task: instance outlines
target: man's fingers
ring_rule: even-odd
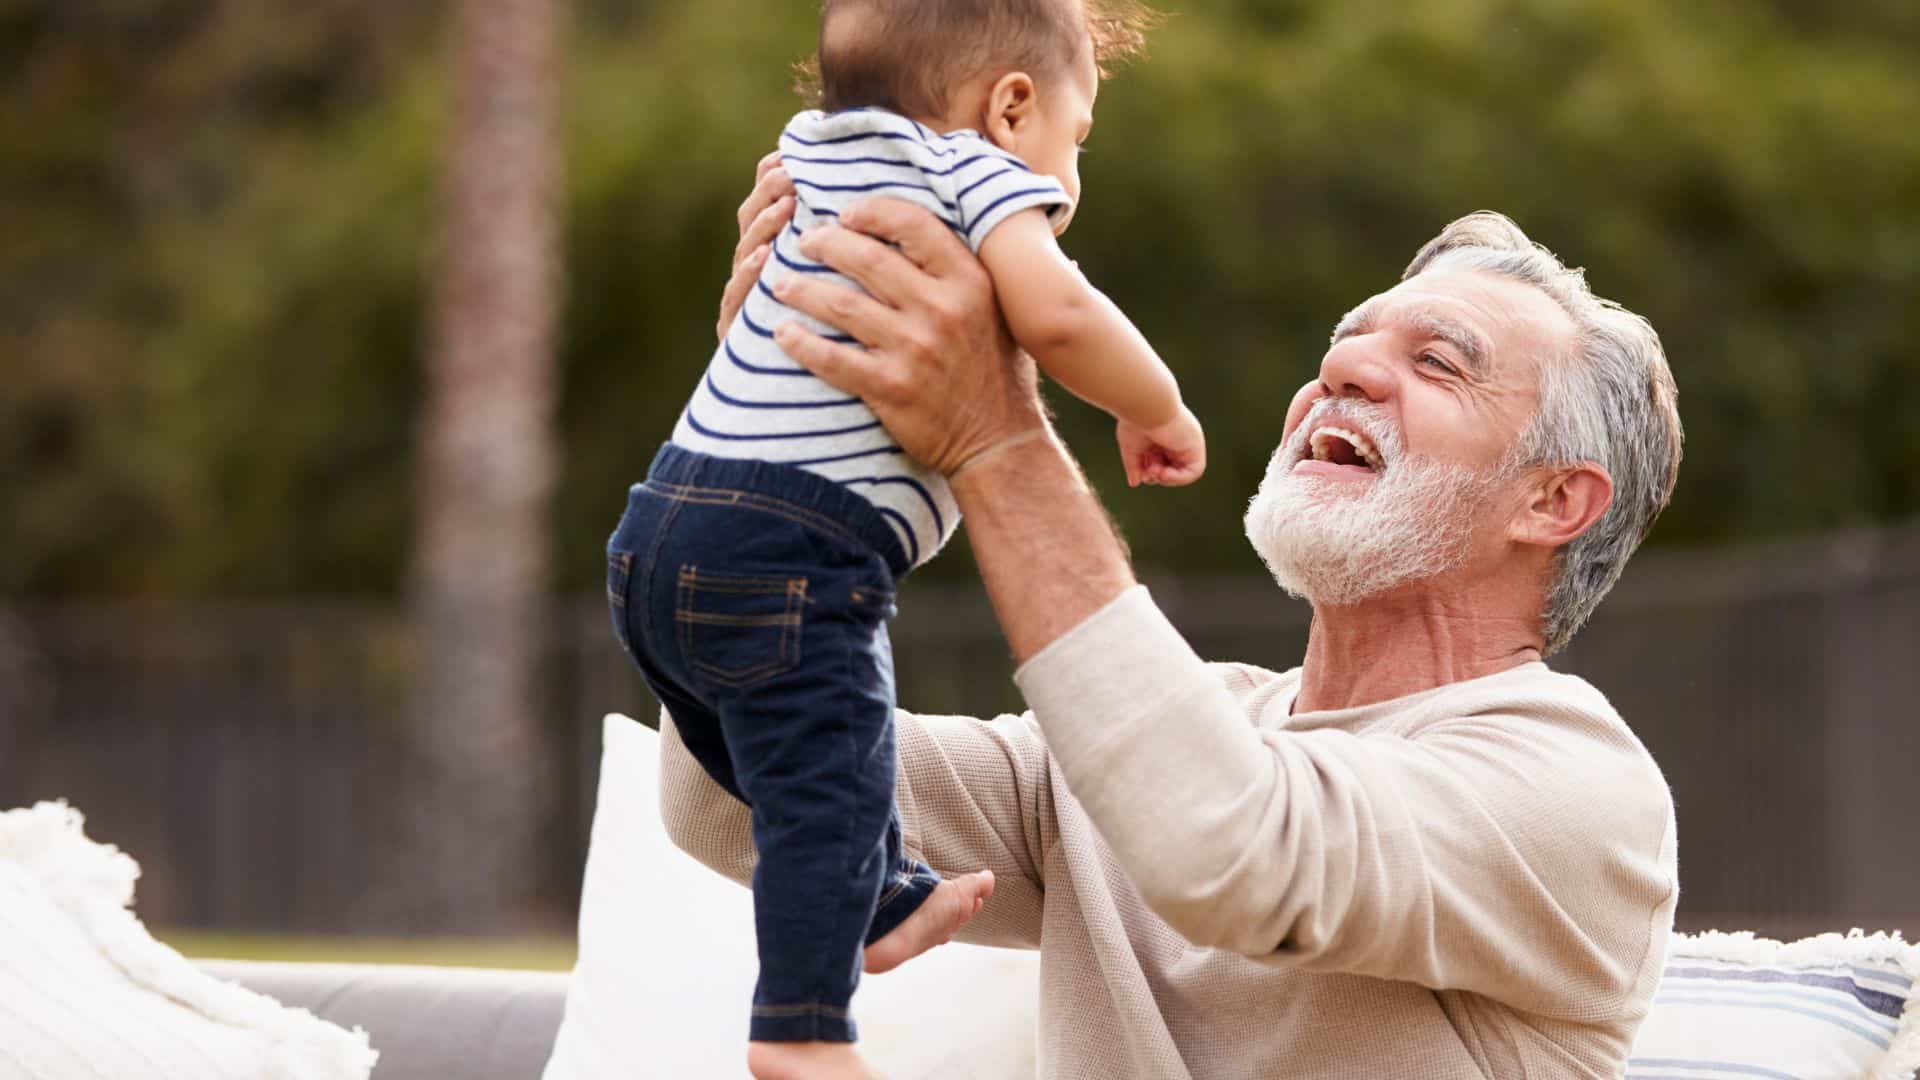
[[[761,159],[756,169],[754,186],[738,209],[736,215],[737,223],[742,230],[768,205],[783,195],[793,193],[793,186],[790,178],[781,166],[777,152]]]
[[[840,330],[870,348],[887,348],[899,343],[902,317],[899,312],[870,295],[839,283],[824,281],[810,274],[794,273],[782,278],[774,288],[775,296],[784,304]],[[869,246],[880,247],[869,239],[854,237]],[[852,235],[830,227],[826,231]],[[896,253],[887,252],[895,260],[901,259]]]
[[[856,282],[883,303],[896,307],[916,292],[910,283],[924,276],[915,264],[901,253],[868,235],[838,226],[825,226],[809,230],[800,238],[799,250],[808,257],[828,265]],[[841,327],[851,333],[859,334],[851,328]]]
[[[761,210],[759,214],[743,231],[734,251],[733,260],[737,267],[740,260],[763,246],[771,245],[792,218],[798,201],[792,196],[782,196]]]
[[[971,252],[946,224],[922,207],[897,199],[871,197],[852,206],[839,218],[842,225],[895,245],[907,259],[934,277],[945,277],[979,267]]]
[[[885,391],[887,373],[883,364],[872,354],[852,346],[830,341],[793,322],[786,322],[775,328],[775,341],[788,356],[836,389],[863,398]]]
[[[777,155],[772,155],[773,164],[769,167],[767,159],[762,159],[760,171],[756,175],[755,186],[737,210],[736,221],[743,234],[766,208],[782,197],[794,194],[795,190],[790,177],[784,168],[779,166]]]
[[[762,246],[736,263],[732,274],[723,292],[716,329],[717,339],[724,340],[731,325],[755,284],[771,253],[771,246]]]
[[[756,166],[754,187],[737,211],[736,219],[741,234],[733,253],[731,275],[723,291],[716,327],[716,337],[723,340],[733,320],[746,300],[769,256],[771,243],[792,218],[797,202],[791,178],[782,167],[778,150],[761,157]]]

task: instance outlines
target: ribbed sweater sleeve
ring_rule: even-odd
[[[1274,820],[1274,797],[1284,789],[1276,764],[1238,702],[1152,602],[1144,586],[1135,586],[1029,660],[1015,674],[1068,786],[1149,905],[1195,943],[1270,953],[1278,942],[1226,907],[1227,901],[1250,895],[1259,885],[1242,879],[1258,835],[1285,826]]]
[[[1406,723],[1364,731],[1257,724],[1153,604],[1145,590],[1136,586],[1028,661],[1016,675],[1051,749],[1055,767],[1148,905],[1190,941],[1285,965],[1475,991],[1537,1014],[1575,1020],[1616,1014],[1645,970],[1658,906],[1670,902],[1671,803],[1657,774],[1600,697],[1569,699],[1566,681],[1543,668],[1504,676],[1481,704],[1471,682],[1447,689],[1445,722],[1422,724],[1419,699],[1402,699]]]
[[[922,716],[898,710],[895,721],[899,763],[895,792],[906,850],[946,876],[990,868],[996,874],[996,890],[990,903],[957,934],[961,941],[1005,947],[1038,947],[1043,906],[1045,851],[1056,841],[1058,827],[1046,747],[1030,716],[1006,716],[992,722],[961,716]],[[757,857],[752,841],[750,810],[715,783],[686,750],[669,713],[661,710],[661,814],[666,831],[675,844],[712,869],[744,885],[750,882]]]

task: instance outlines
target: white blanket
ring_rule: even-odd
[[[364,1032],[345,1030],[203,973],[174,950],[154,940],[129,909],[140,868],[130,856],[84,837],[82,814],[62,803],[45,803],[0,814],[0,1080],[219,1080],[366,1080],[377,1057]]]

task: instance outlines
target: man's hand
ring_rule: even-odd
[[[864,399],[909,457],[948,476],[1000,448],[1031,440],[1048,431],[1032,360],[1019,350],[1001,319],[989,274],[963,243],[929,211],[898,200],[873,199],[854,205],[841,216],[839,225],[810,230],[799,242],[803,255],[828,265],[864,287],[865,294],[804,274],[789,274],[774,289],[783,302],[858,339],[866,351],[829,341],[792,322],[776,328],[775,339],[789,356],[835,387]]]
[[[987,271],[939,219],[912,204],[882,199],[858,203],[840,217],[841,226],[813,231],[799,245],[807,257],[827,263],[868,290],[867,295],[796,272],[775,290],[785,303],[855,336],[868,352],[827,341],[789,322],[775,330],[786,353],[830,383],[865,400],[908,454],[952,478],[981,570],[1016,659],[1023,662],[1134,583],[1123,549],[1080,470],[1052,434],[1037,393],[1037,370],[1005,328]],[[796,202],[791,180],[773,154],[761,160],[753,192],[738,210],[741,238],[720,310],[719,333],[724,335],[766,263],[772,242],[792,218]]]
[[[770,256],[773,241],[792,219],[797,203],[795,188],[776,151],[762,158],[757,166],[755,187],[737,211],[740,239],[733,254],[731,276],[723,292],[716,329],[717,339],[723,340]]]

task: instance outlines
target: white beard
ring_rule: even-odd
[[[1430,579],[1460,567],[1472,552],[1472,523],[1512,472],[1503,465],[1484,472],[1405,453],[1397,429],[1374,409],[1343,399],[1323,399],[1275,454],[1245,517],[1246,535],[1284,591],[1317,604],[1346,606],[1411,582]],[[1329,422],[1361,432],[1372,440],[1385,467],[1378,477],[1358,492],[1348,492],[1346,483],[1292,472],[1294,465],[1307,456],[1308,435]]]

